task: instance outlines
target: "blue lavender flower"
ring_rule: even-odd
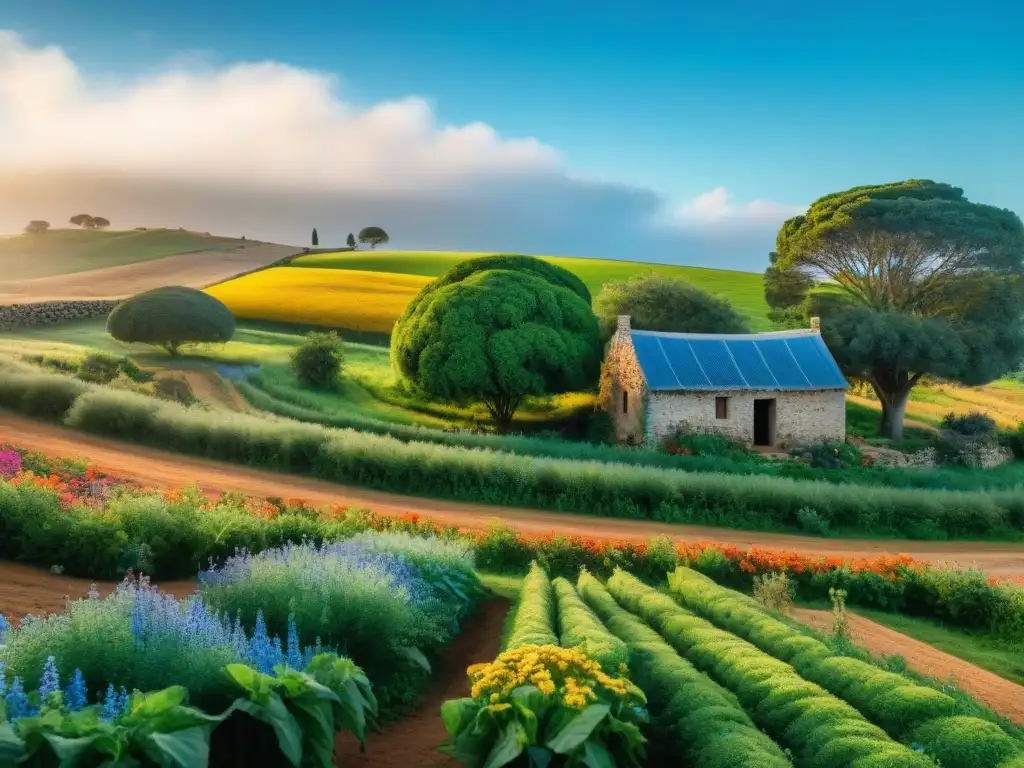
[[[8,719],[13,720],[31,715],[32,711],[29,699],[25,692],[20,677],[15,676],[11,684],[10,689],[4,698],[5,707]]]
[[[129,695],[125,687],[122,686],[119,693],[117,705],[118,707],[118,716],[125,714],[128,709],[129,701]]]
[[[0,662],[0,698],[2,698],[6,695],[7,691],[7,687],[5,666],[3,662]]]
[[[39,687],[39,693],[42,701],[46,701],[56,693],[60,691],[60,678],[59,673],[54,656],[50,655],[45,663]]]
[[[86,685],[81,670],[76,668],[67,688],[65,690],[65,702],[71,711],[77,711],[83,709],[87,704],[87,694]]]
[[[302,653],[294,616],[290,616],[288,621],[286,662],[288,666],[299,671],[304,668]]]
[[[11,625],[4,615],[0,612],[0,645],[3,645],[4,641],[4,637],[7,631],[11,629]]]
[[[100,717],[105,722],[109,722],[117,718],[119,714],[119,705],[118,696],[112,683],[107,687],[103,700],[103,705]]]

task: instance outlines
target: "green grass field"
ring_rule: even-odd
[[[706,291],[724,296],[740,312],[748,317],[753,330],[767,330],[771,327],[766,315],[768,307],[764,299],[762,275],[755,273],[661,264],[567,257],[541,256],[545,260],[572,271],[580,277],[595,297],[605,282],[613,280],[622,280],[636,274],[650,271],[686,280]],[[391,273],[436,277],[462,261],[491,254],[482,252],[409,251],[357,251],[317,254],[299,257],[290,264],[294,267],[305,267]]]
[[[0,237],[0,279],[10,281],[68,274],[146,261],[184,253],[205,250],[224,250],[242,242],[236,239],[168,229],[156,229],[141,231],[55,229],[43,234]]]

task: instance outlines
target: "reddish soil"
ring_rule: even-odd
[[[953,679],[959,687],[987,705],[992,710],[1018,724],[1024,725],[1024,687],[910,637],[855,614],[849,613],[850,628],[855,642],[875,655],[900,655],[906,660],[909,667],[922,674],[941,680]],[[832,614],[828,611],[797,609],[793,613],[794,617],[819,630],[829,630],[832,625]]]
[[[459,763],[437,750],[448,739],[440,714],[441,705],[446,700],[468,695],[468,680],[465,669],[471,664],[490,661],[497,657],[503,624],[509,603],[502,599],[494,599],[482,605],[480,614],[465,623],[464,630],[445,651],[434,681],[420,707],[412,714],[386,727],[381,732],[368,735],[365,752],[360,753],[358,742],[349,734],[340,734],[336,740],[335,765],[360,766],[367,768],[454,768]]]
[[[904,553],[929,562],[954,562],[976,566],[999,576],[1024,577],[1024,545],[998,542],[930,542],[899,540],[835,539],[632,520],[620,520],[567,513],[540,511],[418,498],[349,487],[304,477],[252,469],[206,459],[194,458],[94,436],[0,411],[0,441],[55,456],[86,459],[98,470],[132,479],[152,487],[175,488],[196,484],[209,493],[232,491],[254,496],[301,499],[315,505],[336,505],[369,508],[380,514],[397,515],[411,512],[465,528],[483,528],[496,518],[525,533],[578,535],[605,540],[644,541],[660,533],[677,539],[702,540],[741,546],[791,550],[807,554],[864,557]]]
[[[0,562],[0,612],[10,619],[19,619],[28,614],[39,616],[64,611],[67,601],[85,598],[92,583],[96,583],[101,595],[106,596],[117,584],[113,582],[98,582],[56,574],[29,566],[7,562]],[[161,582],[159,588],[180,598],[186,597],[198,587],[195,580]]]

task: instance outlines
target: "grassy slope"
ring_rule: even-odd
[[[236,239],[165,229],[155,229],[143,231],[92,231],[76,229],[54,229],[42,235],[0,237],[0,274],[3,280],[18,280],[68,274],[145,261],[200,250],[222,250],[241,243]]]
[[[606,281],[624,279],[638,273],[652,271],[684,279],[707,291],[725,296],[737,310],[748,316],[754,330],[767,330],[769,326],[766,315],[768,308],[764,300],[761,274],[694,267],[582,258],[542,256],[547,260],[576,273],[595,296]],[[436,277],[465,259],[490,254],[471,252],[411,251],[358,251],[309,255],[301,257],[292,262],[293,266],[397,273]]]

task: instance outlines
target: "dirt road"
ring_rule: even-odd
[[[97,437],[0,411],[0,441],[57,456],[83,458],[102,471],[131,478],[153,487],[170,488],[196,484],[210,492],[235,491],[255,496],[303,499],[314,505],[339,505],[370,508],[381,514],[415,513],[467,528],[484,528],[490,519],[499,518],[523,533],[558,533],[604,539],[641,541],[660,534],[693,541],[704,540],[737,545],[792,550],[809,554],[834,554],[854,557],[904,553],[931,562],[956,562],[975,565],[997,575],[1024,576],[1024,545],[994,542],[928,542],[897,540],[828,539],[777,533],[766,533],[633,520],[619,520],[564,513],[529,510],[419,498],[349,487],[309,478],[241,467],[221,462],[179,455]]]
[[[0,304],[72,300],[111,300],[124,298],[149,289],[170,285],[203,288],[242,273],[257,269],[296,252],[295,247],[261,243],[225,250],[210,250],[187,253],[118,266],[64,275],[15,281],[0,282]]]
[[[910,637],[850,612],[849,615],[850,628],[854,642],[876,655],[902,655],[910,668],[920,673],[942,681],[952,678],[958,686],[989,706],[992,710],[1020,725],[1024,725],[1024,687]],[[795,609],[793,617],[819,630],[829,630],[832,625],[832,614],[826,610]]]

